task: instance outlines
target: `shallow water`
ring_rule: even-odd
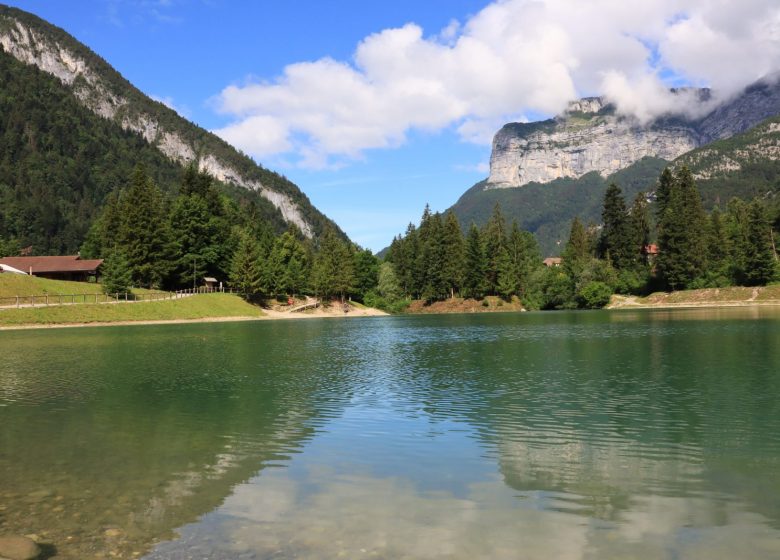
[[[780,309],[746,309],[468,315],[101,328],[0,333],[0,533],[34,534],[48,545],[48,555],[59,558],[456,558],[780,558]]]

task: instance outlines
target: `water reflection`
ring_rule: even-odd
[[[780,403],[780,332],[777,312],[746,319],[741,309],[702,321],[698,312],[648,312],[517,314],[124,328],[72,332],[3,334],[0,344],[0,532],[37,533],[56,545],[62,558],[115,554],[125,558],[141,554],[160,541],[148,558],[326,558],[330,557],[431,558],[538,558],[772,557],[780,552]]]

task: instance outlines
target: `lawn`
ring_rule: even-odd
[[[16,326],[21,325],[112,322],[172,320],[191,320],[209,318],[244,317],[256,318],[263,315],[261,308],[246,302],[238,296],[227,294],[202,294],[175,300],[151,302],[95,304],[85,304],[15,309],[0,309],[0,326]]]

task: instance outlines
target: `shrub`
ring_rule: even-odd
[[[583,307],[591,309],[597,309],[602,308],[609,303],[612,293],[612,289],[605,283],[597,281],[592,281],[587,284],[581,289],[577,295],[579,303]]]

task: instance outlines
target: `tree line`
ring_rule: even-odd
[[[660,176],[653,194],[641,193],[628,206],[618,185],[611,184],[605,193],[601,225],[586,225],[575,217],[559,262],[544,267],[535,237],[514,223],[509,228],[498,204],[483,228],[472,223],[464,235],[456,217],[451,211],[443,215],[425,209],[419,226],[409,225],[405,233],[394,238],[386,257],[397,286],[396,298],[421,299],[431,302],[457,296],[479,299],[489,295],[505,298],[519,297],[526,308],[537,309],[595,308],[605,306],[613,293],[643,295],[657,290],[762,285],[780,279],[774,236],[780,222],[780,208],[770,206],[772,201],[731,199],[725,212],[716,207],[709,215],[704,211],[701,198],[690,170],[682,166],[674,172],[667,168]]]
[[[139,165],[134,171],[126,187],[111,195],[101,213],[90,229],[80,252],[85,258],[105,258],[102,278],[104,289],[112,293],[131,286],[176,289],[200,286],[204,277],[214,277],[252,298],[307,295],[362,299],[377,286],[379,261],[372,253],[346,241],[331,227],[318,240],[307,239],[294,225],[278,236],[266,221],[259,219],[252,204],[243,204],[217,190],[211,177],[190,166],[184,171],[178,195],[171,201]]]

